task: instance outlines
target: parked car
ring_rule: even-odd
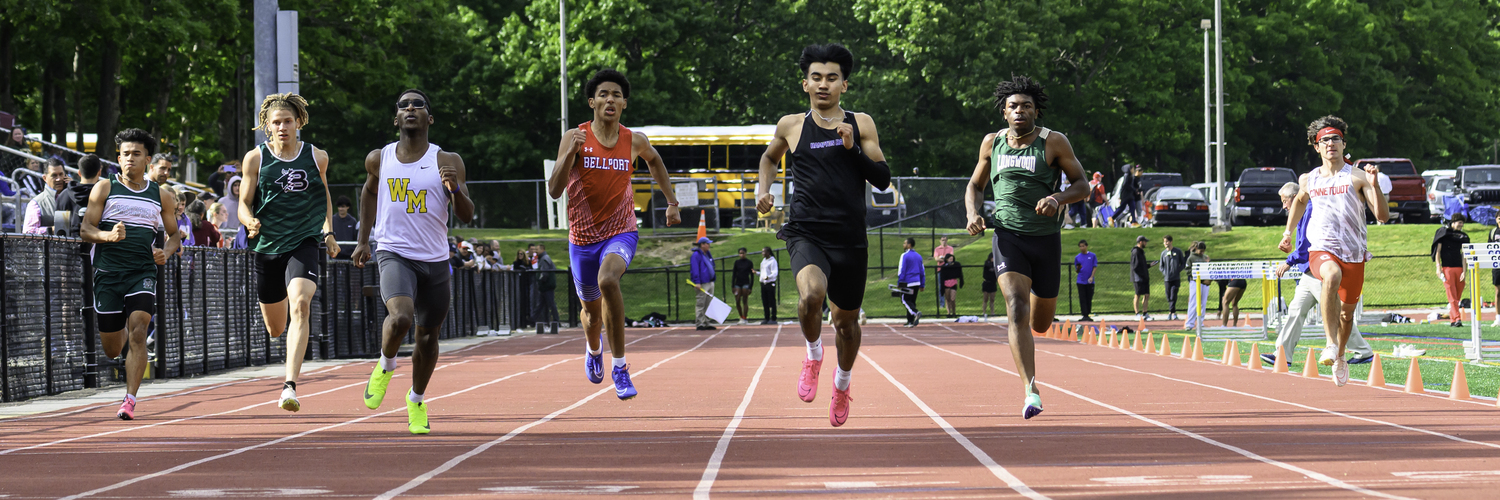
[[[1235,209],[1233,219],[1234,226],[1248,225],[1265,226],[1285,224],[1286,214],[1281,202],[1279,191],[1286,182],[1297,182],[1298,176],[1292,169],[1277,167],[1246,168],[1241,173],[1234,192]]]
[[[1478,206],[1500,206],[1500,165],[1484,165],[1462,166],[1458,168],[1455,178],[1455,190],[1458,197],[1471,208]]]
[[[1428,214],[1428,219],[1441,219],[1445,206],[1445,196],[1455,196],[1455,184],[1453,179],[1456,174],[1456,170],[1450,169],[1441,169],[1439,170],[1429,170],[1422,173],[1427,192]]]
[[[1369,164],[1377,165],[1381,172],[1391,179],[1392,188],[1387,197],[1388,204],[1393,220],[1398,220],[1403,222],[1420,223],[1426,222],[1429,211],[1426,186],[1410,160],[1402,158],[1371,158],[1357,160],[1354,166],[1359,169]]]
[[[1194,183],[1190,187],[1198,190],[1208,202],[1209,208],[1210,224],[1218,224],[1218,212],[1216,208],[1218,205],[1218,200],[1217,183]],[[1225,209],[1226,214],[1234,214],[1235,206],[1233,199],[1234,190],[1236,186],[1235,182],[1225,182],[1225,189],[1228,194],[1228,205]]]
[[[1145,197],[1143,226],[1185,225],[1189,226],[1198,225],[1207,226],[1210,222],[1209,205],[1206,199],[1198,189],[1181,186],[1168,186],[1154,189]]]

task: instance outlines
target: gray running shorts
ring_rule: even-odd
[[[379,268],[381,298],[387,303],[395,297],[407,297],[413,300],[415,322],[417,326],[432,328],[440,327],[448,313],[450,302],[450,294],[449,285],[452,272],[447,261],[435,262],[423,262],[406,259],[388,251],[376,251],[376,258]]]

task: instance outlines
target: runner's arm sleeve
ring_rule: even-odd
[[[856,159],[856,164],[860,170],[861,176],[867,180],[874,188],[883,190],[889,188],[891,178],[890,169],[886,161],[880,161],[878,162],[871,160],[860,148],[853,152]]]

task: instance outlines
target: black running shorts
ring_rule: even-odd
[[[294,278],[305,278],[316,284],[318,280],[319,260],[319,246],[317,241],[311,238],[306,238],[293,250],[280,254],[257,254],[255,259],[259,302],[265,304],[272,304],[281,302],[287,298],[287,289]]]
[[[1060,233],[1038,236],[1019,235],[996,227],[992,240],[992,248],[997,274],[1018,273],[1032,280],[1031,293],[1039,298],[1048,299],[1057,297],[1060,283],[1061,259]]]
[[[795,278],[805,266],[815,266],[823,272],[827,280],[826,287],[826,298],[840,309],[847,311],[856,311],[861,308],[867,279],[868,250],[864,248],[831,247],[819,244],[812,239],[801,235],[783,233],[790,259],[792,275]]]

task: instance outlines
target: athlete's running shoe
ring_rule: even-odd
[[[300,403],[296,397],[295,390],[290,387],[284,387],[279,400],[278,406],[282,409],[293,412],[296,412],[300,410]]]
[[[586,367],[586,376],[591,383],[600,384],[604,378],[602,363],[602,348],[598,354],[594,354],[586,353],[585,359]]]
[[[1043,412],[1043,409],[1040,396],[1036,393],[1027,393],[1025,400],[1025,405],[1023,409],[1023,418],[1028,419],[1032,418]]]
[[[411,402],[408,396],[406,403],[408,415],[409,431],[413,434],[428,434],[430,430],[428,419],[428,406],[424,403],[417,403]]]
[[[380,364],[376,363],[366,387],[364,391],[363,400],[368,409],[376,409],[380,406],[387,391],[388,385],[393,375],[393,371],[387,371],[383,370]]]
[[[838,427],[844,424],[847,420],[849,416],[851,396],[850,392],[851,386],[850,389],[840,390],[834,387],[832,400],[830,408],[830,422],[834,427]]]
[[[1332,349],[1325,349],[1320,353],[1319,363],[1324,366],[1333,366],[1337,358],[1334,354]]]
[[[805,359],[801,373],[799,378],[798,389],[799,398],[805,402],[813,402],[816,395],[822,360],[817,360]]]
[[[1333,373],[1335,385],[1340,387],[1344,386],[1349,380],[1350,375],[1348,362],[1341,358],[1337,358],[1333,366]]]
[[[132,398],[125,398],[116,415],[122,420],[133,420],[136,403]]]
[[[629,371],[629,366],[613,367],[612,378],[614,382],[617,397],[621,400],[629,400],[637,395],[637,391],[634,387],[630,379]]]

